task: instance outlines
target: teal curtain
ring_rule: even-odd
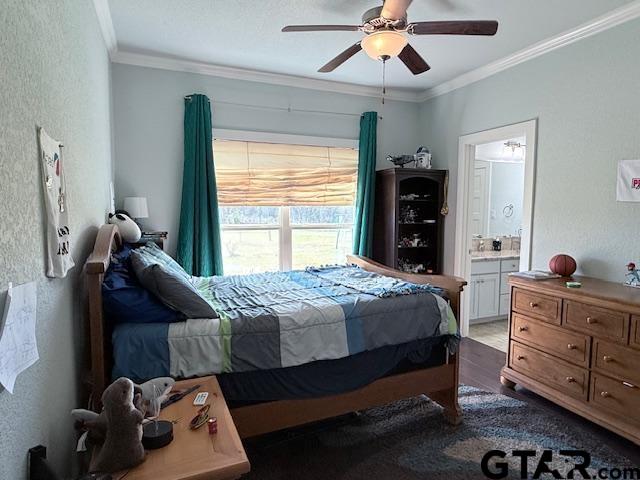
[[[377,134],[377,112],[366,112],[361,116],[360,123],[359,152],[355,220],[354,218],[353,250],[354,254],[372,257],[372,245],[375,197]]]
[[[184,167],[182,189],[182,198],[177,253],[177,260],[188,273],[197,276],[223,275],[218,204],[213,154],[211,109],[209,98],[199,93],[185,97],[184,130]]]

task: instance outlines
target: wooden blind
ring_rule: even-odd
[[[358,150],[347,148],[309,146],[265,143],[215,139],[214,144],[214,157],[219,205],[277,206],[331,206],[350,205],[354,203],[357,178]]]

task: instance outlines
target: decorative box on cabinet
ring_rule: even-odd
[[[373,259],[392,268],[401,269],[401,264],[423,265],[423,270],[415,273],[441,274],[442,269],[442,261],[444,226],[444,215],[440,212],[445,202],[445,188],[448,172],[444,170],[409,168],[392,168],[378,171],[376,177],[373,248]],[[414,238],[416,234],[422,243],[418,246],[401,246],[402,238]],[[407,221],[402,215],[403,209],[410,209],[416,213],[413,221]]]
[[[575,277],[583,284],[581,289],[567,289],[564,279],[538,281],[512,276],[509,279],[512,298],[509,327],[509,346],[506,365],[501,372],[501,383],[509,387],[519,384],[582,416],[640,444],[640,324],[640,291],[614,283],[586,277]]]

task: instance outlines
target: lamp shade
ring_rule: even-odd
[[[132,218],[148,218],[147,197],[124,197],[124,210],[126,210]]]
[[[408,42],[407,38],[401,33],[391,30],[382,30],[370,34],[363,38],[361,45],[367,54],[374,60],[391,58],[398,56]]]

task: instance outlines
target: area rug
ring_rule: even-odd
[[[492,449],[506,452],[505,459],[496,458],[488,463],[489,470],[502,476],[492,478],[555,478],[547,472],[535,477],[535,470],[545,449],[552,451],[552,459],[547,463],[551,470],[555,469],[565,479],[573,466],[572,458],[559,454],[559,450],[583,450],[589,453],[592,461],[587,473],[594,476],[601,469],[620,469],[637,467],[605,445],[601,444],[579,427],[567,425],[561,416],[503,395],[464,386],[460,388],[460,403],[464,411],[464,422],[458,426],[451,426],[444,420],[440,407],[424,397],[409,399],[309,428],[271,436],[246,444],[253,471],[245,479],[274,480],[278,479],[297,480],[340,480],[379,479],[400,480],[481,479],[490,478],[481,471],[481,458]],[[514,450],[536,450],[536,456],[528,459],[528,474],[521,477],[521,457],[511,455]],[[574,479],[585,478],[581,473],[574,472]],[[507,466],[497,464],[503,461]]]

